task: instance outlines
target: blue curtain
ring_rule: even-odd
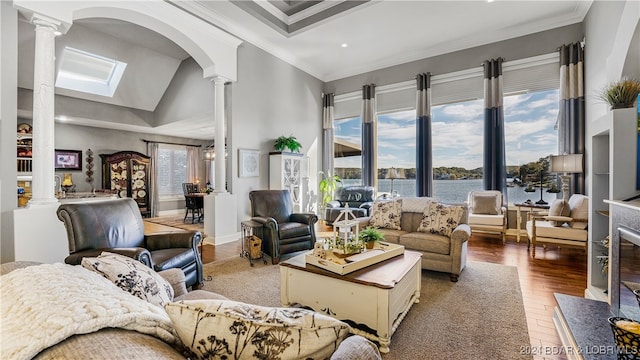
[[[363,185],[368,186],[375,186],[376,180],[377,163],[375,149],[375,139],[377,118],[377,114],[375,95],[375,84],[364,85],[362,89],[363,104],[362,111],[362,175]]]
[[[503,192],[503,204],[508,204],[506,186],[506,167],[505,142],[503,97],[502,58],[484,61],[484,103],[485,107],[484,116],[484,141],[483,164],[483,185],[485,190],[498,190]]]
[[[558,130],[559,142],[558,154],[584,154],[585,150],[585,116],[583,68],[584,51],[581,43],[572,43],[574,44],[564,45],[559,48],[560,56],[560,68],[559,109],[557,125]],[[571,193],[585,194],[585,181],[583,172],[575,174],[571,174],[570,189]]]
[[[433,197],[432,145],[431,114],[431,73],[421,73],[416,76],[417,86],[416,115],[416,195],[419,197]]]
[[[323,147],[322,170],[326,177],[333,175],[334,161],[334,93],[323,94]]]

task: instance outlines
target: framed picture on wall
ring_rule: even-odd
[[[65,150],[55,149],[54,156],[54,166],[56,170],[82,170],[82,151],[72,150]]]
[[[238,160],[239,158],[239,177],[255,177],[259,176],[260,156],[260,151],[251,149],[238,149],[239,155]]]

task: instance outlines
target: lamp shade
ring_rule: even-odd
[[[556,173],[583,173],[583,154],[564,154],[562,155],[551,156],[550,167],[550,171]]]
[[[402,179],[406,178],[405,174],[404,173],[404,169],[396,169],[393,167],[391,168],[389,168],[385,178],[388,179]]]

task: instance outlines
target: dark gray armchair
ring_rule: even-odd
[[[370,215],[370,209],[373,203],[375,190],[372,186],[353,185],[336,188],[335,199],[326,204],[325,217],[325,223],[328,225],[332,225],[341,212],[348,205],[350,209],[356,217],[366,217]]]
[[[202,262],[197,247],[198,243],[202,240],[202,234],[198,232],[172,232],[144,235],[144,224],[137,204],[132,198],[124,198],[115,200],[61,204],[57,211],[58,218],[64,223],[67,233],[70,255],[64,259],[67,264],[79,265],[84,257],[96,257],[104,251],[121,254],[135,259],[157,271],[178,268],[184,272],[186,279],[186,287],[191,286],[195,289],[200,288],[203,282]]]
[[[290,192],[286,190],[255,190],[248,193],[251,204],[251,220],[261,223],[262,227],[257,230],[257,235],[262,239],[263,251],[271,257],[273,264],[278,264],[281,255],[313,248],[316,240],[315,225],[318,219],[316,215],[311,213],[293,213],[293,204]]]

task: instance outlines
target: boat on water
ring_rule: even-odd
[[[526,192],[535,192],[536,190],[534,186],[530,183],[529,182],[524,190]]]

